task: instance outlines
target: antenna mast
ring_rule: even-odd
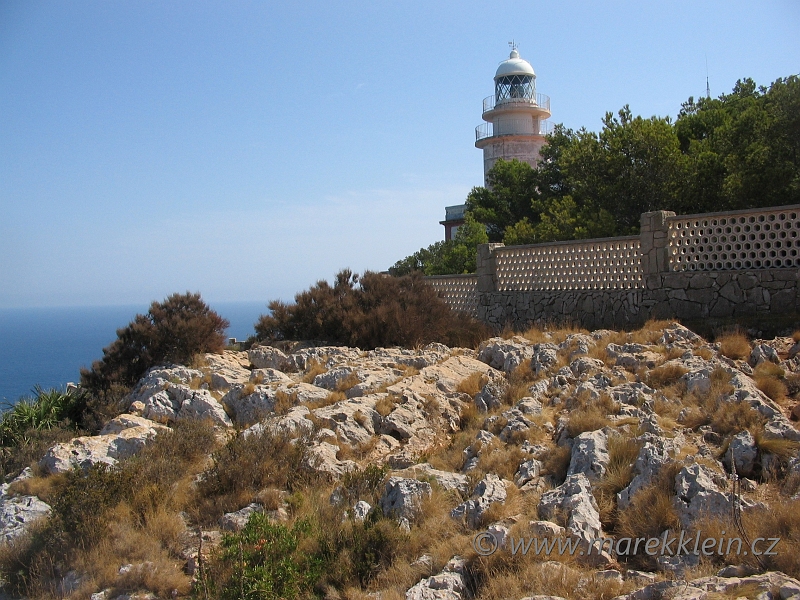
[[[710,88],[709,83],[708,68],[707,53],[706,55],[706,64],[707,78],[706,76],[707,82],[706,91],[707,97],[710,101]]]

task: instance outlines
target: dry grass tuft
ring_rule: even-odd
[[[574,438],[584,432],[597,430],[612,424],[612,421],[607,417],[607,413],[604,407],[599,404],[592,404],[587,406],[583,406],[574,411],[570,414],[567,426],[567,430],[570,436]]]
[[[477,470],[482,476],[488,473],[493,473],[504,479],[512,479],[517,469],[526,456],[518,447],[511,445],[507,445],[498,440],[494,440],[492,443],[482,449],[479,459]]]
[[[316,360],[312,359],[308,363],[306,371],[301,379],[305,383],[313,383],[316,376],[327,372],[327,369]]]
[[[604,475],[593,488],[593,492],[600,508],[601,520],[606,527],[611,527],[615,523],[617,507],[616,502],[616,494],[629,485],[633,477],[633,467],[642,445],[633,438],[620,435],[610,436],[608,443],[609,461]]]
[[[567,446],[554,446],[546,451],[541,459],[542,465],[542,474],[549,475],[559,484],[564,481],[569,467],[571,456],[571,449]]]
[[[749,341],[746,335],[739,331],[733,331],[722,334],[715,340],[720,343],[720,353],[728,358],[736,360],[746,359],[750,354],[751,350]]]
[[[665,364],[649,371],[645,377],[645,381],[647,385],[656,389],[661,389],[676,384],[684,374],[688,373],[688,369],[678,364]]]
[[[353,387],[362,382],[355,372],[351,372],[345,378],[338,382],[336,386],[336,390],[340,392],[346,392]]]
[[[664,466],[652,484],[638,491],[627,508],[618,512],[617,517],[617,524],[615,532],[618,537],[626,537],[631,538],[644,537],[648,538],[660,536],[665,529],[676,530],[681,524],[672,502],[675,477],[682,466],[677,463],[671,463]],[[647,557],[641,548],[638,554],[632,558],[633,562],[642,566],[651,568],[652,557]]]
[[[474,396],[481,391],[488,381],[488,377],[485,373],[479,372],[475,372],[459,383],[457,387],[457,392],[466,394],[470,396]]]
[[[382,417],[386,417],[394,410],[396,405],[394,400],[392,396],[387,395],[380,398],[377,401],[374,408]]]

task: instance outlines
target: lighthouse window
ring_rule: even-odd
[[[530,75],[512,75],[499,78],[496,82],[496,102],[520,99],[533,100],[535,92],[534,77]]]

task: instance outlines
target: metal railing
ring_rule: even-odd
[[[487,97],[483,100],[483,111],[484,113],[494,109],[497,106],[522,105],[542,108],[550,112],[550,100],[549,96],[536,92],[535,97],[511,98],[507,98],[496,102],[494,94]]]
[[[484,123],[476,127],[475,131],[476,137],[476,141],[490,137],[506,135],[547,135],[553,132],[554,127],[553,124],[547,121],[540,121],[538,131],[524,131],[528,128],[527,126],[531,121],[528,119],[518,119],[500,122],[496,129],[492,123]]]

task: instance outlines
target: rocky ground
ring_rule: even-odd
[[[378,349],[367,352],[345,347],[301,347],[285,352],[270,346],[209,356],[196,368],[168,366],[151,369],[130,394],[128,412],[110,421],[99,434],[52,446],[34,468],[0,489],[0,532],[8,544],[51,509],[19,482],[44,479],[100,463],[115,465],[135,455],[166,428],[187,419],[211,419],[222,439],[279,431],[309,442],[305,467],[325,476],[332,503],[348,501],[347,518],[361,520],[379,508],[415,539],[431,532],[418,557],[391,568],[396,577],[375,577],[363,593],[390,599],[403,592],[408,599],[611,597],[634,599],[800,598],[800,483],[800,410],[793,395],[800,386],[800,345],[791,338],[752,341],[738,360],[677,323],[657,323],[634,333],[554,331],[488,339],[476,350],[432,344],[418,349]],[[632,554],[624,539],[676,537],[682,534],[742,539],[746,549],[751,539],[780,537],[775,556],[757,558],[736,552]],[[267,511],[278,522],[292,519],[285,506],[251,502],[221,517],[216,528],[185,524],[192,535],[175,563],[195,578],[202,537],[209,553],[224,531],[239,531],[253,512]],[[341,493],[340,479],[370,464],[388,468],[379,496],[354,498]],[[532,538],[575,542],[573,554],[513,555],[515,543]],[[85,574],[71,570],[60,584],[65,596],[78,589]],[[431,525],[431,498],[450,523]],[[593,552],[593,539],[612,539],[617,545]],[[148,564],[119,564],[119,576]],[[111,592],[97,588],[91,598],[112,598]]]

